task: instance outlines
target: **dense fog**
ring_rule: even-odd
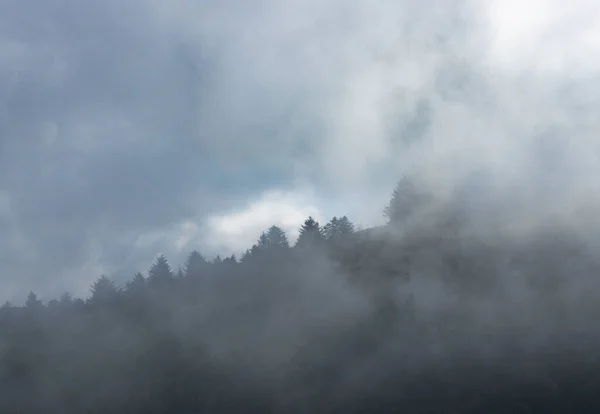
[[[0,414],[223,413],[600,413],[600,276],[600,101],[599,3],[589,0],[455,0],[286,0],[218,1],[4,0],[0,2],[0,305],[0,362]]]
[[[73,298],[67,294],[44,304],[31,292],[22,308],[6,304],[0,311],[1,337],[0,412],[130,413],[273,412],[592,412],[599,407],[596,388],[600,382],[598,316],[598,245],[593,233],[555,222],[516,232],[504,221],[492,220],[503,212],[489,208],[478,215],[480,221],[487,215],[489,226],[468,218],[469,206],[449,196],[443,205],[417,175],[407,175],[400,180],[384,213],[390,221],[384,226],[358,231],[346,216],[334,218],[322,226],[310,216],[301,228],[299,238],[291,248],[284,231],[275,225],[266,230],[243,256],[208,260],[195,251],[177,272],[162,255],[145,274],[138,273],[122,289],[104,275],[92,285],[88,299]]]

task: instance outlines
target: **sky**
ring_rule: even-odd
[[[92,282],[103,273],[120,281],[148,268],[156,256],[164,253],[176,267],[195,248],[208,257],[243,252],[270,225],[281,225],[293,239],[302,221],[311,214],[323,223],[335,215],[346,215],[362,227],[383,224],[382,210],[398,177],[410,168],[421,167],[441,194],[473,176],[485,176],[501,194],[518,194],[519,211],[545,210],[548,215],[580,216],[600,198],[598,118],[600,83],[600,4],[593,0],[533,0],[526,2],[511,0],[302,0],[201,1],[67,0],[0,1],[0,300],[21,301],[31,289],[47,300],[66,290],[85,297]]]

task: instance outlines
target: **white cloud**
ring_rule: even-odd
[[[281,191],[267,191],[257,200],[252,202],[245,208],[228,214],[218,215],[208,218],[207,223],[209,233],[206,239],[208,244],[218,252],[229,254],[233,253],[240,254],[255,243],[260,233],[275,224],[285,230],[291,242],[296,239],[298,229],[306,218],[311,215],[318,220],[322,219],[320,210],[316,206],[310,194]]]
[[[496,64],[502,65],[506,69],[536,71],[554,73],[568,70],[571,76],[590,73],[600,68],[600,27],[597,22],[600,15],[600,4],[594,0],[578,0],[567,2],[559,0],[531,0],[526,2],[515,0],[492,0],[479,3],[488,24],[489,36],[491,41],[489,47],[490,54]]]

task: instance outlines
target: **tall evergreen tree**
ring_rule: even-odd
[[[108,305],[114,303],[117,299],[119,295],[119,291],[115,285],[114,281],[107,277],[103,275],[94,282],[90,288],[91,294],[89,301],[90,304],[101,305]]]
[[[266,233],[264,231],[259,237],[259,238],[256,244],[259,250],[263,251],[269,248],[269,239]]]
[[[406,175],[401,178],[394,189],[389,203],[384,210],[384,215],[388,220],[390,224],[398,224],[409,218],[412,214],[417,212],[425,207],[428,201],[428,197],[423,188],[419,188],[421,184],[415,175]]]
[[[336,237],[338,229],[339,223],[338,224],[339,220],[335,215],[323,228],[323,235],[326,240],[331,240]]]
[[[355,232],[355,227],[353,222],[349,220],[348,216],[343,216],[338,222],[338,232],[343,235],[346,234],[351,234]]]
[[[161,285],[169,283],[173,279],[174,275],[172,270],[165,256],[164,255],[160,255],[152,266],[148,272],[148,283],[151,285]]]
[[[248,263],[248,262],[250,259],[252,254],[251,249],[246,249],[246,251],[241,255],[240,259],[240,263]]]
[[[235,265],[238,264],[236,256],[233,253],[231,256],[227,257],[223,260],[223,264],[230,267]]]
[[[266,234],[269,244],[269,246],[277,248],[285,248],[283,249],[289,248],[289,243],[286,234],[284,230],[277,226],[271,226],[268,230]]]
[[[59,304],[64,307],[68,307],[72,305],[73,303],[73,299],[70,293],[66,292],[61,295],[59,300]]]
[[[127,282],[126,287],[126,291],[131,292],[142,292],[146,285],[146,280],[142,274],[143,273],[137,272],[134,276],[132,280]]]
[[[323,235],[326,240],[333,240],[343,235],[352,233],[355,231],[353,223],[349,220],[347,216],[340,217],[342,218],[333,217],[323,228]]]
[[[297,247],[305,248],[306,247],[315,247],[319,245],[323,240],[323,236],[322,231],[318,222],[310,215],[305,221],[299,230],[299,235],[295,245]]]
[[[189,255],[186,261],[185,266],[185,270],[184,270],[186,277],[197,277],[201,275],[206,269],[207,263],[206,259],[197,251],[192,251]]]
[[[25,307],[29,310],[36,311],[41,309],[44,307],[42,301],[38,299],[37,294],[36,294],[32,291],[30,291],[28,295],[25,303]]]

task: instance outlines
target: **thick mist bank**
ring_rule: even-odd
[[[25,308],[5,306],[0,310],[0,412],[196,412],[541,412],[595,412],[600,405],[595,392],[600,383],[598,275],[599,267],[593,237],[558,224],[524,234],[477,232],[468,222],[440,218],[439,223],[392,225],[349,234],[333,239],[310,239],[292,248],[263,240],[246,259],[209,262],[191,255],[186,270],[175,275],[164,258],[157,261],[146,278],[139,274],[121,291],[109,279],[100,279],[92,288],[92,296],[86,301],[65,297],[46,305],[30,297]]]

